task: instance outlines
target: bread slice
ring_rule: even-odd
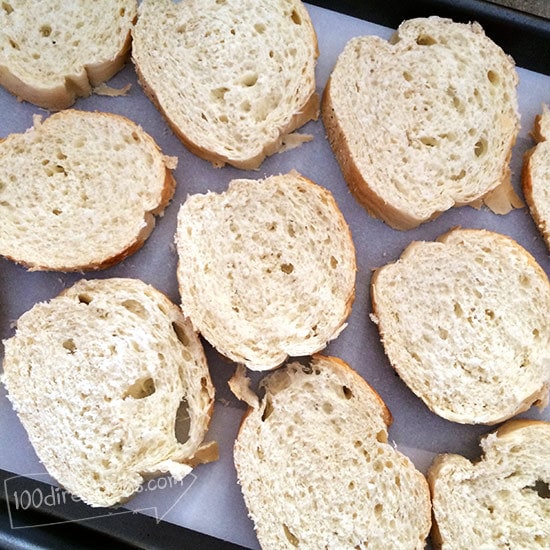
[[[108,80],[122,68],[129,55],[131,40],[131,30],[137,14],[137,0],[73,0],[69,2],[62,0],[5,0],[0,5],[0,84],[21,99],[50,110],[62,110],[72,105],[77,97],[90,95],[93,88]]]
[[[522,185],[525,198],[529,206],[531,214],[547,245],[550,250],[550,109],[544,104],[542,113],[536,116],[533,132],[533,137],[538,144],[525,154],[522,175]]]
[[[291,363],[267,376],[262,383],[265,393],[258,408],[249,410],[242,423],[234,446],[234,459],[240,485],[261,546],[265,548],[367,548],[371,549],[408,548],[423,549],[431,525],[429,489],[426,480],[407,457],[402,454],[389,442],[387,429],[391,422],[390,413],[378,394],[354,371],[338,358],[316,355],[304,366],[298,363]]]
[[[140,5],[138,21],[133,32],[133,58],[140,82],[146,93],[161,112],[175,133],[192,152],[218,166],[227,163],[242,169],[257,169],[266,156],[281,150],[289,139],[296,142],[310,137],[289,134],[318,115],[319,100],[315,90],[315,65],[318,54],[316,34],[305,6],[300,0],[272,0],[266,3],[255,0],[236,1],[188,0],[178,3],[167,0],[144,0]]]
[[[188,474],[196,462],[214,458],[216,450],[211,444],[203,444],[214,405],[214,392],[201,343],[180,310],[160,292],[136,279],[113,278],[102,280],[82,280],[47,303],[38,303],[18,320],[15,336],[4,341],[5,351],[3,381],[7,388],[9,398],[22,423],[39,458],[53,477],[69,491],[92,506],[109,506],[128,499],[138,490],[145,477],[169,473],[179,480]]]
[[[428,476],[433,498],[434,526],[433,540],[435,548],[514,548],[521,549],[550,548],[550,422],[523,419],[510,421],[494,432],[486,436],[481,443],[484,455],[479,462],[473,463],[459,455],[439,455],[430,468]]]
[[[509,161],[519,127],[519,118],[516,89],[518,78],[513,61],[486,36],[478,23],[464,24],[434,16],[404,21],[389,42],[374,36],[357,37],[350,40],[339,57],[324,92],[322,114],[329,141],[352,193],[371,214],[397,229],[407,230],[431,219],[452,207],[470,204],[477,205],[484,196],[502,185],[507,195],[511,188]]]
[[[0,143],[0,254],[36,270],[79,271],[109,267],[139,249],[154,228],[156,215],[161,214],[174,193],[175,183],[170,171],[175,165],[175,159],[164,157],[153,139],[137,125],[125,117],[104,113],[67,110],[55,114],[43,121],[35,116],[34,126],[25,133],[10,135]]]
[[[223,355],[254,370],[265,370],[277,367],[289,356],[308,355],[322,349],[343,330],[354,298],[356,263],[354,246],[349,229],[334,199],[329,191],[294,171],[287,174],[269,177],[264,180],[233,180],[225,192],[191,195],[179,210],[176,243],[179,258],[177,272],[183,310],[198,331]]]
[[[378,325],[384,347],[390,362],[407,385],[435,413],[451,421],[469,424],[492,424],[503,421],[535,405],[542,407],[547,406],[550,387],[550,286],[547,275],[526,250],[510,238],[487,230],[454,229],[434,242],[414,242],[407,247],[400,259],[377,270],[373,276],[371,288],[373,319]]]

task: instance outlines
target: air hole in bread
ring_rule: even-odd
[[[8,15],[13,12],[13,7],[7,2],[2,2],[2,8]]]
[[[180,403],[176,412],[175,425],[174,427],[176,440],[180,443],[186,443],[189,437],[190,425],[189,406],[187,400],[183,399]]]
[[[494,85],[498,85],[500,81],[500,77],[498,73],[490,69],[487,73],[487,77],[490,83]]]
[[[331,415],[334,409],[333,405],[330,402],[326,401],[328,402],[324,402],[322,406],[322,410],[327,414]]]
[[[299,14],[296,10],[293,10],[291,14],[291,18],[295,25],[300,25],[302,24],[302,20],[300,15]]]
[[[286,524],[283,524],[283,529],[285,536],[291,545],[295,546],[296,547],[298,546],[300,542],[298,538],[290,531]]]
[[[43,25],[39,30],[40,34],[44,37],[49,37],[51,33],[52,29],[51,26],[47,25]]]
[[[58,215],[62,214],[62,210],[58,209],[59,208],[54,208],[53,210],[52,208],[52,213],[57,216],[60,216]]]
[[[69,338],[70,339],[65,340],[62,345],[70,354],[74,354],[77,348],[75,343],[73,339]]]
[[[381,443],[387,443],[387,432],[384,430],[379,430],[381,431],[377,432],[376,437],[377,441]]]
[[[262,422],[265,422],[272,413],[273,412],[273,408],[271,400],[268,396],[265,401],[265,407],[261,417]]]
[[[281,271],[285,272],[283,273],[289,274],[293,272],[294,271],[294,267],[293,264],[289,263],[283,263],[285,264],[281,264]]]
[[[124,17],[124,16],[126,12],[125,8],[121,8],[119,11],[119,15],[120,17]]]
[[[122,306],[142,319],[146,319],[148,316],[146,311],[142,304],[138,300],[128,299],[121,303]]]
[[[353,393],[351,389],[348,387],[344,385],[343,387],[342,385],[343,396],[344,394],[345,399],[350,399],[353,397]],[[360,445],[360,441],[355,443],[359,443]]]
[[[420,138],[420,142],[425,145],[429,147],[433,147],[437,145],[437,139],[433,137],[429,136],[424,136]]]
[[[525,488],[533,491],[536,492],[539,497],[543,499],[550,499],[550,487],[549,483],[541,479],[540,479],[535,482],[535,484],[531,486],[528,486]]]
[[[211,91],[211,95],[213,99],[220,102],[224,102],[225,100],[225,95],[229,90],[229,88],[225,87],[219,87],[212,90]]]
[[[416,41],[417,45],[426,46],[430,46],[436,44],[437,42],[433,37],[429,35],[422,34],[417,37]]]
[[[247,74],[242,77],[240,83],[245,86],[250,87],[254,86],[257,82],[258,78],[258,74],[256,72],[252,72]]]
[[[18,50],[21,48],[19,46],[13,39],[9,38],[9,43],[12,48]]]
[[[88,294],[84,293],[80,293],[79,295],[78,293],[78,298],[79,302],[87,305],[91,303],[92,299],[92,297]]]
[[[476,157],[480,157],[484,155],[487,151],[487,140],[484,138],[480,138],[476,143],[474,147],[474,152]]]
[[[172,327],[178,339],[185,347],[189,347],[189,340],[185,332],[183,327],[176,322],[172,322]]]
[[[265,24],[261,23],[256,23],[254,26],[255,31],[259,34],[263,34],[265,32],[266,28]]]
[[[330,261],[330,265],[332,269],[335,269],[338,265],[339,262],[338,261],[334,256],[331,256]]]
[[[153,378],[149,377],[144,377],[137,380],[130,386],[127,389],[123,396],[124,399],[129,398],[138,399],[142,399],[154,394],[156,390],[155,384]]]
[[[381,503],[377,503],[374,507],[374,512],[376,517],[381,517],[383,510],[383,506]]]
[[[407,81],[412,81],[413,77],[411,73],[407,71],[404,71],[402,74],[403,78]]]

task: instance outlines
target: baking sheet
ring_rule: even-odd
[[[370,320],[369,285],[372,269],[395,260],[411,240],[432,240],[455,226],[487,228],[513,237],[535,256],[548,274],[550,269],[549,255],[526,208],[516,210],[505,216],[498,216],[486,209],[477,210],[467,207],[451,210],[433,221],[409,232],[397,231],[370,217],[355,201],[349,192],[326,139],[321,120],[309,123],[299,131],[314,135],[313,141],[291,151],[271,157],[255,172],[240,171],[230,167],[215,170],[209,163],[191,155],[174,136],[137,84],[131,63],[108,84],[118,88],[131,84],[130,92],[124,97],[93,96],[78,101],[74,108],[120,113],[137,122],[154,137],[165,154],[178,157],[179,162],[174,174],[178,184],[176,195],[143,248],[120,264],[106,271],[81,274],[31,272],[4,259],[0,258],[0,338],[5,339],[13,334],[13,321],[37,302],[50,299],[82,277],[101,278],[116,276],[137,277],[163,291],[177,304],[176,257],[173,242],[178,207],[188,195],[209,190],[223,191],[232,178],[250,177],[254,179],[294,169],[332,191],[351,229],[357,253],[356,297],[347,328],[324,352],[340,357],[353,367],[379,392],[391,411],[394,422],[389,432],[391,441],[424,472],[437,452],[455,452],[474,459],[478,454],[478,437],[493,428],[482,426],[464,426],[446,421],[433,414],[406,388],[388,364],[379,341],[377,328]],[[164,477],[146,486],[125,508],[251,548],[258,548],[252,524],[247,515],[232,462],[232,446],[244,408],[229,392],[227,382],[234,369],[205,343],[205,347],[217,393],[216,407],[208,437],[219,442],[221,458],[218,462],[200,466],[180,485]],[[339,53],[349,38],[368,33],[388,38],[393,30],[313,6],[308,6],[318,37],[320,53],[317,68],[317,86],[320,95]],[[55,484],[39,462],[7,399],[3,385],[0,389],[0,469]],[[520,84],[518,89],[522,127],[512,157],[513,183],[518,191],[523,152],[534,144],[528,134],[543,102],[550,103],[550,77],[519,68]],[[20,102],[0,88],[0,137],[30,128],[34,113],[48,116],[46,112],[29,104]],[[520,416],[550,420],[550,410],[531,409]],[[123,513],[123,508],[105,513]],[[5,484],[4,490],[9,491],[12,485]],[[254,374],[255,382],[262,375]]]

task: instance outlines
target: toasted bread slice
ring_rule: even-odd
[[[139,78],[144,90],[164,116],[175,133],[192,152],[218,166],[227,163],[242,169],[257,169],[266,156],[281,150],[293,131],[318,116],[319,100],[315,90],[315,64],[318,53],[316,35],[306,8],[300,0],[261,2],[257,0],[215,2],[210,0],[189,0],[177,4],[169,0],[143,0],[133,35],[133,58]],[[293,141],[310,138],[293,136]]]
[[[136,279],[106,279],[91,281],[82,280],[47,303],[38,303],[18,320],[16,334],[4,342],[5,350],[3,381],[7,388],[9,397],[39,458],[51,475],[66,489],[92,506],[109,506],[128,499],[138,490],[145,476],[169,473],[179,480],[188,474],[196,462],[214,458],[212,445],[203,445],[214,403],[214,392],[201,343],[181,311],[160,292]]]
[[[51,110],[60,110],[71,106],[79,96],[89,96],[93,88],[105,82],[120,70],[128,58],[131,44],[131,30],[137,14],[137,0],[73,0],[69,2],[62,0],[5,0],[0,5],[0,84],[21,99]]]
[[[481,443],[483,455],[480,461],[473,463],[460,455],[442,454],[435,459],[428,473],[433,500],[434,522],[433,540],[435,548],[506,548],[529,549],[550,547],[550,422],[523,419],[509,421],[497,430],[485,436]]]
[[[113,265],[139,249],[155,227],[155,215],[162,213],[174,193],[175,181],[170,171],[175,165],[175,160],[164,156],[153,139],[136,124],[125,117],[108,113],[88,112],[69,109],[55,114],[43,121],[37,116],[33,127],[23,134],[12,134],[0,143],[0,254],[35,270],[79,271],[105,268]]]
[[[354,298],[356,265],[355,250],[349,228],[330,192],[294,171],[287,174],[269,177],[264,180],[233,180],[225,192],[191,195],[179,210],[176,243],[179,258],[177,272],[183,310],[198,331],[225,356],[254,370],[265,370],[277,367],[289,356],[308,355],[322,349],[343,330]]]
[[[524,195],[530,209],[531,214],[548,248],[550,249],[550,109],[544,104],[542,113],[536,116],[533,132],[533,136],[538,144],[525,154],[522,174],[522,183]]]
[[[373,276],[371,288],[373,311],[389,361],[406,384],[435,413],[451,421],[470,424],[492,424],[506,420],[534,405],[547,406],[550,387],[550,286],[547,275],[527,250],[508,237],[490,231],[454,229],[434,242],[414,242],[407,247],[400,259],[377,270]]]
[[[265,548],[367,548],[371,549],[410,548],[423,549],[431,524],[430,498],[426,480],[407,457],[402,454],[389,442],[387,429],[391,421],[390,413],[378,394],[354,371],[338,358],[315,355],[306,366],[297,363],[291,363],[267,376],[262,382],[265,394],[258,407],[251,408],[243,420],[234,448],[234,459],[240,485],[261,546]]]
[[[428,17],[404,21],[390,42],[374,36],[357,37],[350,40],[339,57],[324,92],[322,114],[328,137],[347,183],[357,200],[372,214],[397,229],[407,230],[431,219],[454,206],[477,205],[481,199],[498,188],[506,195],[511,191],[509,161],[519,128],[519,118],[516,89],[518,78],[513,61],[485,35],[478,23],[464,24],[437,17]]]

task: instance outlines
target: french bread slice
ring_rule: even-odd
[[[306,8],[300,0],[273,0],[266,2],[255,0],[192,0],[176,3],[171,0],[143,0],[133,35],[132,57],[143,89],[163,115],[174,132],[192,152],[218,166],[228,163],[241,169],[257,169],[266,156],[311,138],[291,132],[318,116],[319,99],[315,91],[315,65],[318,54],[316,34]]]
[[[550,250],[550,109],[544,104],[542,113],[536,116],[532,135],[537,143],[535,147],[525,153],[522,173],[522,184],[524,195],[532,216],[548,247]]]
[[[465,24],[434,16],[404,21],[389,42],[373,35],[350,39],[339,57],[324,91],[322,113],[327,135],[351,192],[370,214],[401,230],[411,229],[454,206],[478,205],[480,200],[498,188],[506,196],[511,193],[509,160],[519,127],[516,87],[519,79],[513,62],[485,33],[477,23]]]
[[[245,502],[262,548],[319,548],[423,549],[431,524],[430,498],[426,480],[409,459],[398,451],[388,440],[387,429],[391,422],[390,412],[377,393],[350,367],[337,358],[315,355],[306,366],[294,362],[269,374],[261,383],[266,392],[257,408],[250,408],[242,422],[234,447],[234,461]]]
[[[183,310],[198,331],[223,355],[254,370],[267,370],[277,367],[289,356],[305,356],[322,349],[343,330],[354,298],[356,265],[355,250],[349,228],[330,191],[293,171],[287,174],[269,177],[263,180],[234,179],[224,193],[191,194],[180,208],[176,236],[178,259],[177,274]]]
[[[5,352],[3,381],[11,401],[39,458],[51,475],[70,492],[92,506],[109,506],[127,500],[138,490],[145,477],[168,473],[180,480],[191,471],[194,463],[214,459],[217,452],[214,444],[203,444],[213,409],[214,391],[200,340],[177,306],[156,289],[136,279],[113,278],[101,280],[82,280],[48,302],[39,303],[19,318],[15,335],[4,341]]]
[[[5,0],[0,3],[0,84],[21,99],[50,110],[60,110],[71,106],[79,96],[87,96],[92,93],[92,89],[108,80],[121,69],[129,56],[131,40],[131,29],[137,15],[137,0],[73,0],[69,2],[62,0]]]
[[[156,215],[161,214],[174,193],[175,185],[170,169],[175,166],[175,160],[164,156],[153,139],[135,123],[124,117],[108,113],[88,112],[69,109],[50,116],[43,121],[35,116],[34,126],[24,133],[10,135],[0,142],[0,254],[35,270],[77,271],[106,268],[120,261],[140,248],[154,228]]]
[[[435,413],[451,421],[469,424],[493,424],[510,418],[534,405],[541,407],[547,406],[550,387],[550,286],[547,275],[527,250],[510,238],[487,230],[455,229],[440,237],[436,242],[412,242],[397,261],[380,268],[373,275],[371,287],[373,319],[378,325],[383,345],[390,362],[404,382]]]
[[[446,454],[437,456],[428,472],[428,480],[431,488],[434,517],[433,541],[435,547],[449,550],[471,548],[481,549],[508,548],[528,550],[550,548],[550,422],[523,419],[509,421],[483,439],[481,445],[484,454],[478,462],[473,463],[460,455]]]

